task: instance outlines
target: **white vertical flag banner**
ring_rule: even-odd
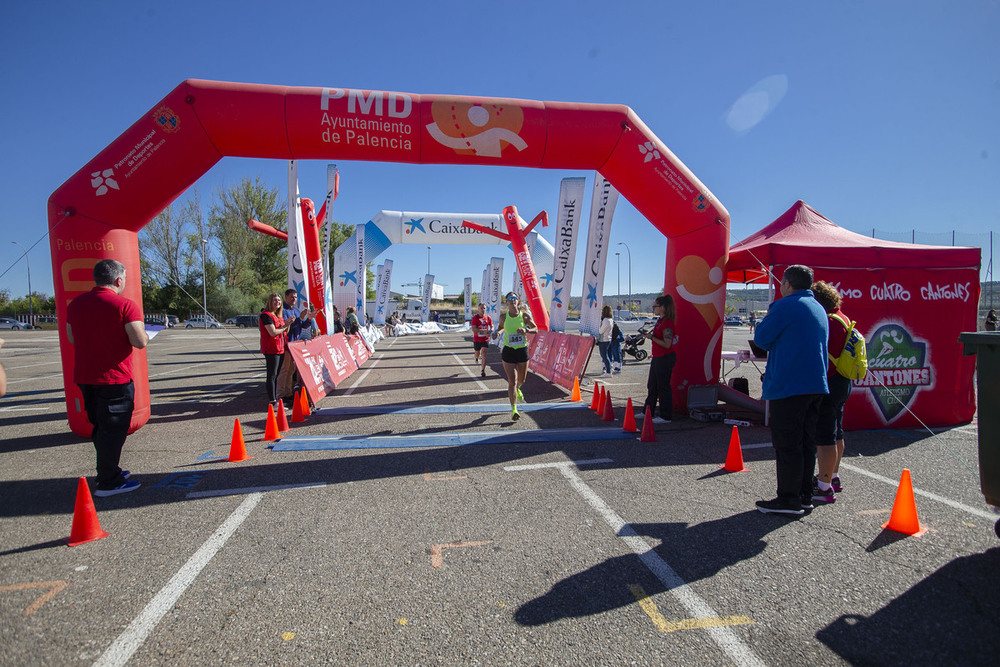
[[[472,316],[471,311],[471,293],[472,281],[471,277],[466,277],[464,280],[464,295],[465,321],[470,321]]]
[[[483,271],[482,285],[481,290],[479,296],[479,303],[487,304],[488,300],[488,286],[489,264]]]
[[[422,309],[421,322],[429,322],[429,310],[433,292],[434,280],[434,276],[430,274],[426,274],[424,280],[422,300]]]
[[[512,291],[516,293],[523,304],[524,300],[524,290],[519,271],[515,269],[513,273],[512,286]]]
[[[323,308],[325,313],[325,318],[329,328],[327,332],[332,333],[333,313],[333,296],[331,278],[331,248],[333,220],[333,205],[339,190],[339,174],[335,164],[327,164],[327,183],[325,231],[325,238],[323,258],[325,279]]]
[[[561,180],[557,220],[555,227],[554,256],[552,277],[552,293],[550,309],[550,330],[564,332],[568,309],[570,305],[570,294],[573,275],[581,206],[585,191],[585,177],[562,178]]]
[[[601,174],[595,172],[595,178],[587,243],[581,307],[580,330],[581,334],[598,335],[601,319],[600,315],[603,303],[603,287],[612,219],[619,193]]]
[[[384,308],[379,308],[383,280],[384,264],[378,264],[376,272],[375,303],[376,304],[375,313],[373,319],[374,324],[379,325],[384,325]],[[380,314],[382,319],[380,320]]]
[[[307,290],[304,272],[305,260],[305,252],[302,220],[297,177],[297,163],[294,159],[288,162],[288,180],[287,229],[288,238],[287,242],[288,254],[288,288],[296,290],[299,301],[307,300]]]
[[[365,322],[366,312],[366,292],[367,288],[366,279],[365,248],[365,224],[356,226],[356,253],[357,287],[356,308],[359,321],[363,326]]]
[[[502,258],[492,257],[490,263],[488,273],[486,303],[486,310],[488,315],[492,318],[494,322],[498,322],[502,298],[502,277],[504,260]]]
[[[389,311],[388,303],[390,299],[391,287],[391,278],[393,266],[392,260],[384,260],[381,288],[382,292],[381,295],[376,294],[377,302],[377,312],[382,318],[382,324],[384,324]]]

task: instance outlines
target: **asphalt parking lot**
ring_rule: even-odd
[[[127,441],[122,463],[143,486],[132,494],[94,500],[100,522],[111,537],[67,548],[78,477],[93,475],[93,446],[67,430],[56,332],[5,332],[0,358],[9,376],[8,396],[0,400],[0,639],[4,665],[73,664],[194,665],[253,664],[536,665],[659,665],[994,664],[1000,648],[1000,541],[979,489],[976,422],[947,429],[849,432],[839,499],[796,521],[755,512],[754,500],[773,497],[775,481],[769,430],[761,425],[739,428],[745,472],[722,471],[733,427],[683,418],[658,428],[656,444],[601,435],[620,430],[624,399],[643,402],[648,363],[627,362],[624,373],[609,379],[618,421],[610,425],[588,410],[590,382],[584,381],[584,404],[524,412],[516,424],[507,412],[475,408],[506,402],[506,384],[495,349],[486,378],[480,378],[465,333],[382,339],[374,356],[291,435],[324,437],[436,436],[439,446],[274,451],[264,441],[264,367],[254,330],[172,330],[160,333],[148,347],[153,417]],[[915,538],[884,530],[903,468],[911,470],[923,535]],[[562,432],[587,428],[588,438],[548,442],[457,444],[458,434],[504,431]],[[531,404],[569,404],[567,392],[530,375],[523,391]],[[226,462],[235,419],[240,419],[250,460]],[[735,348],[750,335],[745,327],[726,327],[724,348]],[[746,364],[737,370],[759,392],[758,371]]]

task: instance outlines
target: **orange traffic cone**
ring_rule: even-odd
[[[300,398],[302,405],[302,413],[305,418],[311,416],[311,410],[307,393],[305,387],[301,387]]]
[[[85,478],[80,476],[78,483],[73,520],[71,530],[71,535],[66,539],[68,546],[75,546],[107,537],[111,535],[101,528],[91,494]]]
[[[277,426],[280,433],[289,432],[290,429],[282,399],[279,399],[278,403],[277,418]]]
[[[593,389],[593,394],[590,409],[596,412],[598,408],[599,404],[600,390],[600,384],[595,382]]]
[[[302,423],[306,421],[303,411],[302,406],[301,393],[293,398],[293,410],[291,419],[291,423]]]
[[[626,409],[624,418],[623,429],[625,432],[634,433],[638,431],[635,421],[632,400],[630,396],[627,401]]]
[[[641,442],[657,442],[654,427],[652,420],[653,418],[652,411],[650,406],[646,406],[643,426],[640,438],[639,438]]]
[[[926,532],[920,525],[915,505],[915,501],[909,469],[903,469],[899,485],[889,521],[881,527],[908,535],[919,536]]]
[[[244,438],[238,417],[234,423],[233,433],[231,440],[231,447],[229,456],[227,460],[230,462],[237,462],[249,459],[253,457],[247,455]],[[273,408],[269,408],[270,411],[268,419],[268,429],[270,428],[270,424],[273,420]],[[268,439],[266,433],[264,439]],[[276,437],[269,439],[277,439],[277,435]]]
[[[734,424],[732,431],[728,452],[725,464],[723,468],[730,472],[740,472],[745,470],[742,454],[741,444],[737,428]]]
[[[264,436],[264,441],[274,441],[280,439],[280,433],[277,422],[273,404],[269,404],[266,424]]]
[[[615,419],[610,392],[607,392],[604,397],[602,421],[608,421],[613,422]]]
[[[597,411],[596,411],[598,415],[603,417],[604,411],[604,407],[606,402],[607,392],[603,385],[600,389]]]
[[[577,376],[574,380],[574,384],[571,395],[571,401],[578,402],[582,402],[582,397],[581,397],[579,377]]]

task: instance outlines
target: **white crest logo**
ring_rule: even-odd
[[[119,190],[119,186],[113,177],[114,173],[113,169],[106,169],[103,171],[91,172],[91,186],[96,189],[96,196],[101,196],[107,193],[110,189]]]
[[[661,158],[660,154],[651,141],[648,141],[638,146],[640,153],[644,155],[644,163],[652,160]]]

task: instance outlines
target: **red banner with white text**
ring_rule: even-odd
[[[583,376],[593,348],[595,339],[590,336],[583,336],[551,331],[539,331],[529,336],[530,371],[560,386],[572,390],[575,378]]]
[[[343,334],[336,334],[325,336],[319,336],[309,341],[295,341],[288,344],[288,348],[310,400],[314,404],[346,380],[369,356],[367,348],[363,343],[357,344],[358,336],[347,336]],[[365,352],[360,353],[358,346]]]

